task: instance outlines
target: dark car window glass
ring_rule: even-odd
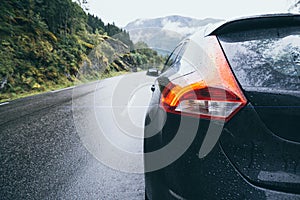
[[[184,42],[183,43],[181,47],[180,51],[177,58],[177,62],[180,62],[186,49],[187,45],[189,40],[187,40]]]
[[[186,47],[187,41],[184,42],[178,45],[169,57],[165,65],[163,70],[161,71],[164,72],[172,66],[173,66],[177,63],[180,62],[181,59],[183,54]]]
[[[282,29],[277,29],[263,30],[230,34],[219,36],[220,41],[231,66],[238,80],[243,87],[258,87],[274,89],[290,90],[299,91],[300,87],[300,28],[284,28]]]
[[[173,52],[172,52],[167,61],[165,65],[165,67],[169,67],[173,65],[176,61],[176,59],[180,50],[182,46],[183,45],[178,45],[180,46],[177,46]]]

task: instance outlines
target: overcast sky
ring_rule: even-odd
[[[228,19],[241,16],[264,13],[287,12],[289,4],[292,0],[215,0],[146,0],[103,0],[88,0],[90,10],[89,12],[97,15],[106,23],[110,23],[115,22],[116,25],[123,27],[128,23],[136,19],[143,18],[153,18],[171,15],[179,15],[201,19],[209,17],[223,19]]]

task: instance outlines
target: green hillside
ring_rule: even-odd
[[[85,13],[83,9],[76,3],[69,0],[0,0],[0,101],[4,101],[31,94],[72,85],[76,82],[93,80],[114,75],[119,72],[129,72],[136,68],[147,68],[154,65],[158,66],[162,64],[163,58],[157,55],[157,53],[147,48],[145,44],[133,44],[127,32],[119,28],[113,24],[106,24],[99,18]]]

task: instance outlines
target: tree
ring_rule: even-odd
[[[88,11],[89,10],[88,5],[88,1],[86,0],[76,0],[76,4],[77,3],[86,11]]]
[[[90,32],[95,33],[97,29],[99,31],[101,32],[104,32],[105,25],[103,21],[99,18],[97,16],[91,15],[89,12],[88,14],[88,20],[87,22],[89,26],[92,30],[92,31]]]

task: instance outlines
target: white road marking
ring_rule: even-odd
[[[72,86],[72,87],[65,88],[53,91],[51,91],[51,93],[55,93],[67,90],[72,89],[76,86]]]
[[[0,106],[6,105],[10,103],[8,102],[3,102],[5,103],[0,103]]]

